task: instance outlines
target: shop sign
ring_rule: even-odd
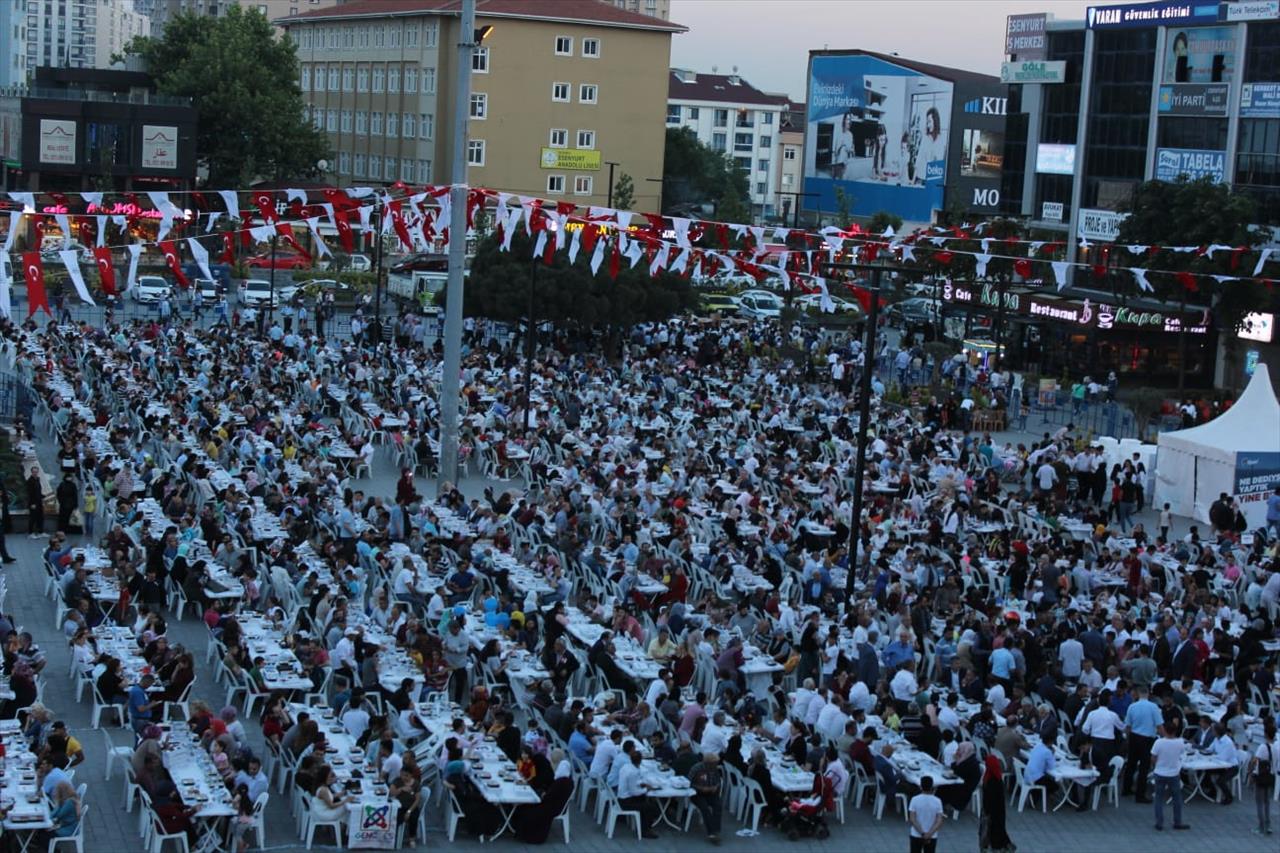
[[[177,146],[178,132],[175,126],[166,126],[144,125],[142,139],[141,166],[148,169],[166,169],[171,170],[177,168]]]
[[[1077,236],[1089,239],[1107,241],[1114,241],[1118,236],[1120,225],[1129,214],[1097,209],[1080,209],[1077,224]]]
[[[1162,85],[1159,90],[1158,110],[1161,114],[1175,116],[1223,116],[1227,114],[1229,85],[1223,84],[1194,84]]]
[[[1255,82],[1253,83],[1244,83],[1241,88],[1240,116],[1250,118],[1280,118],[1280,83],[1272,82]]]
[[[1208,177],[1218,184],[1225,180],[1225,153],[1221,151],[1192,149],[1168,148],[1159,148],[1156,152],[1154,179],[1159,181],[1172,182],[1184,175],[1191,180]]]
[[[1221,19],[1230,22],[1261,20],[1273,20],[1280,16],[1280,0],[1252,0],[1252,2],[1228,2],[1223,4]]]
[[[1065,82],[1066,70],[1066,61],[1039,61],[1007,62],[1001,64],[1001,82],[1008,84],[1059,84]]]
[[[75,120],[40,119],[38,159],[40,163],[74,164],[76,160],[76,144],[77,126]]]
[[[1162,0],[1157,2],[1088,7],[1086,11],[1086,25],[1090,29],[1153,28],[1163,26],[1175,26],[1199,23],[1212,23],[1218,21],[1219,6],[1217,2],[1207,3],[1202,0]]]
[[[1043,60],[1047,55],[1047,13],[1032,13],[1007,16],[1005,54],[1016,56],[1020,60]]]
[[[1042,202],[1042,219],[1048,221],[1061,222],[1064,214],[1064,203],[1056,202]]]

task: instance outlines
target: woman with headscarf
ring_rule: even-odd
[[[959,812],[964,810],[969,804],[974,791],[978,786],[983,776],[982,767],[977,758],[974,745],[970,740],[959,743],[952,761],[952,769],[961,780],[960,784],[952,784],[939,787],[937,794],[945,806],[949,806]]]
[[[554,766],[554,778],[550,786],[543,795],[540,804],[519,807],[513,820],[517,838],[526,844],[541,844],[546,842],[555,819],[564,809],[573,791],[571,765],[562,750],[556,749],[551,753],[551,762]]]
[[[14,663],[10,675],[10,686],[15,698],[5,703],[0,709],[0,719],[16,719],[18,708],[26,708],[36,701],[38,691],[35,682],[35,674],[31,667],[19,657]]]
[[[984,851],[1013,851],[1017,849],[1006,832],[1006,794],[1001,763],[996,754],[989,754],[985,760],[985,772],[982,779],[982,812],[979,824],[979,850]]]

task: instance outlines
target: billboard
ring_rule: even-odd
[[[177,152],[178,132],[177,127],[169,126],[143,125],[142,140],[141,167],[151,169],[176,169],[178,163]]]
[[[1192,84],[1162,85],[1159,89],[1158,110],[1162,115],[1183,116],[1226,116],[1228,104],[1229,83],[1220,84]]]
[[[1258,20],[1274,20],[1280,16],[1280,0],[1252,0],[1252,2],[1228,2],[1223,4],[1221,11],[1221,19],[1230,22]]]
[[[1004,133],[996,131],[966,128],[962,133],[962,145],[960,155],[960,176],[971,177],[999,178],[1003,167]]]
[[[1039,143],[1037,147],[1037,154],[1035,172],[1043,174],[1073,175],[1075,171],[1075,162],[1076,148],[1074,144]]]
[[[1192,180],[1207,177],[1218,183],[1225,181],[1225,153],[1221,151],[1171,148],[1158,148],[1153,179],[1160,181],[1173,182],[1183,175]]]
[[[868,216],[880,210],[891,210],[909,221],[931,221],[934,210],[942,208],[953,95],[952,83],[874,58],[860,55],[813,55],[810,60],[805,151],[805,192],[815,194],[808,204],[828,211],[836,207],[835,192],[838,187],[854,200],[851,213]]]
[[[1005,55],[1016,56],[1018,60],[1043,60],[1047,57],[1046,13],[1011,15],[1007,17]]]
[[[1266,524],[1267,501],[1274,489],[1280,486],[1280,452],[1251,452],[1239,451],[1236,458],[1234,495],[1238,500],[1251,528],[1261,527]]]
[[[76,157],[77,122],[73,120],[40,119],[38,163],[76,164]]]
[[[1001,66],[1001,81],[1010,84],[1056,84],[1065,82],[1066,72],[1066,61],[1031,61],[1003,62]]]
[[[1127,218],[1128,214],[1108,210],[1092,209],[1082,209],[1078,211],[1077,228],[1077,236],[1088,239],[1109,241],[1113,241],[1117,238],[1121,223]]]
[[[1267,82],[1259,83],[1243,83],[1241,91],[1240,116],[1250,118],[1280,118],[1280,83]]]
[[[1120,29],[1170,27],[1192,24],[1215,23],[1219,18],[1219,3],[1202,0],[1160,0],[1156,2],[1088,7],[1086,13],[1086,24],[1089,29]]]
[[[1195,84],[1230,83],[1234,73],[1234,56],[1236,48],[1235,27],[1230,26],[1171,29],[1167,32],[1164,55],[1162,83],[1167,84]]]
[[[589,170],[593,171],[601,169],[602,153],[597,150],[550,148],[545,147],[541,149],[540,167],[544,169],[557,169],[582,171]]]

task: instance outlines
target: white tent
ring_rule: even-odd
[[[1197,427],[1159,434],[1156,468],[1155,507],[1160,508],[1167,502],[1174,514],[1193,517],[1207,523],[1209,507],[1223,492],[1240,498],[1251,529],[1265,525],[1266,499],[1280,476],[1280,404],[1274,394],[1266,365],[1259,363],[1246,389],[1233,406],[1217,418]]]

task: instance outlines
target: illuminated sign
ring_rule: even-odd
[[[941,299],[945,302],[976,306],[988,309],[1002,309],[1013,314],[1018,314],[1102,330],[1127,329],[1178,333],[1184,331],[1182,318],[1155,311],[1144,311],[1125,306],[1115,306],[1108,303],[1095,303],[1088,299],[1077,302],[1065,300],[1046,300],[1024,293],[1004,291],[989,283],[969,285],[946,282],[942,288]],[[1208,330],[1206,314],[1184,328],[1186,332],[1192,334],[1205,334]]]
[[[1244,316],[1241,326],[1237,334],[1237,338],[1265,343],[1269,343],[1273,340],[1275,321],[1275,315],[1271,313],[1251,312]]]

